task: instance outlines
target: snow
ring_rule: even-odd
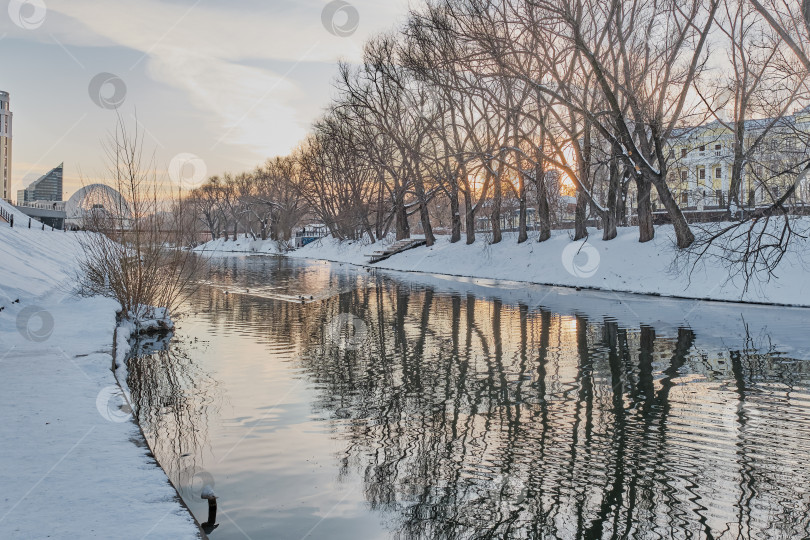
[[[79,233],[72,232],[52,231],[47,227],[43,232],[39,223],[33,220],[31,229],[27,229],[28,217],[0,199],[0,204],[6,210],[14,213],[15,226],[11,228],[8,224],[0,221],[0,244],[2,251],[0,258],[0,303],[3,294],[14,299],[28,295],[38,296],[61,284],[66,292],[74,284],[75,268],[72,262],[79,248]]]
[[[201,498],[211,500],[211,499],[215,499],[219,498],[215,495],[215,493],[213,489],[210,485],[205,485],[202,489],[201,494]]]
[[[636,228],[620,228],[617,238],[609,241],[601,241],[601,232],[590,228],[588,241],[571,242],[569,231],[554,231],[550,240],[540,243],[531,239],[518,245],[513,234],[505,234],[502,243],[489,245],[481,234],[473,245],[449,242],[449,237],[439,236],[434,246],[413,248],[378,263],[372,267],[393,270],[525,282],[540,284],[699,299],[810,307],[810,282],[801,253],[809,248],[808,241],[800,239],[778,268],[776,279],[755,283],[744,293],[740,276],[729,280],[729,271],[716,258],[702,263],[689,272],[685,270],[677,256],[672,226],[657,227],[654,241],[639,244]],[[331,238],[326,238],[289,253],[289,257],[317,259],[367,266],[368,254],[380,249],[380,244],[372,245],[362,242],[340,242]]]
[[[270,240],[255,240],[245,235],[234,240],[226,240],[223,238],[207,242],[199,246],[195,247],[193,251],[200,253],[219,255],[233,253],[277,254],[281,252],[276,241]]]
[[[754,281],[746,292],[740,275],[730,279],[730,273],[719,258],[708,259],[693,267],[679,257],[672,226],[657,226],[654,241],[638,243],[638,232],[635,227],[619,228],[617,237],[609,241],[601,241],[601,232],[591,228],[586,241],[572,242],[569,230],[556,230],[548,241],[539,243],[531,239],[518,245],[514,234],[504,233],[502,243],[490,245],[483,234],[479,234],[475,243],[469,246],[463,241],[451,244],[448,236],[438,236],[435,246],[412,249],[370,266],[391,270],[526,282],[531,283],[697,299],[810,307],[810,283],[807,279],[807,265],[801,253],[810,251],[810,241],[797,237],[792,250],[779,265],[775,278],[765,282]],[[367,266],[368,255],[393,242],[391,238],[372,244],[367,241],[339,241],[328,236],[284,255],[294,258],[316,259]],[[217,239],[194,249],[210,255],[249,254],[281,254],[275,241],[229,240]]]
[[[113,334],[118,303],[106,298],[79,298],[71,294],[75,283],[78,234],[27,228],[28,218],[0,200],[4,209],[15,213],[15,228],[0,222],[0,409],[4,413],[0,428],[0,525],[3,538],[199,538],[198,527],[150,453],[138,426],[132,420],[123,393],[111,371]]]
[[[147,334],[157,332],[165,332],[174,330],[174,323],[170,317],[166,308],[160,308],[149,306],[139,305],[134,312],[130,311],[125,321],[128,325],[134,325],[134,328],[128,333]]]

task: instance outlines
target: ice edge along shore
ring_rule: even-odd
[[[746,291],[742,276],[729,277],[730,272],[718,257],[708,258],[694,266],[678,255],[671,226],[660,226],[654,241],[639,245],[635,228],[620,228],[616,239],[604,243],[594,229],[588,241],[571,242],[567,231],[555,231],[551,239],[541,243],[530,240],[519,245],[508,233],[501,243],[492,245],[482,241],[475,244],[450,243],[448,237],[438,237],[435,246],[413,248],[373,265],[368,264],[368,255],[384,243],[370,244],[325,238],[293,251],[281,253],[273,241],[256,241],[244,238],[227,241],[219,239],[194,248],[199,253],[215,256],[243,254],[268,255],[273,254],[296,258],[314,259],[380,269],[480,279],[507,281],[544,285],[697,300],[797,307],[810,307],[810,286],[802,254],[810,251],[810,240],[797,240],[795,248],[780,263],[775,279],[764,281],[753,280]]]

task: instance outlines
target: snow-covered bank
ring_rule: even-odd
[[[0,222],[0,409],[4,415],[0,427],[0,486],[0,525],[3,538],[199,538],[199,533],[193,518],[180,502],[168,479],[152,458],[139,429],[121,403],[121,391],[111,371],[113,334],[118,303],[104,298],[77,298],[72,295],[78,249],[77,234],[27,228],[27,217],[16,212],[14,229]]]
[[[243,236],[233,240],[226,240],[222,238],[204,243],[194,248],[194,252],[203,254],[224,255],[235,253],[252,254],[276,254],[280,253],[277,242],[272,240],[255,240]]]
[[[672,228],[667,225],[657,228],[655,240],[644,244],[638,242],[636,228],[620,229],[616,239],[603,243],[599,231],[592,231],[587,243],[571,241],[568,231],[555,231],[551,239],[541,244],[531,240],[518,245],[512,235],[505,235],[501,244],[489,245],[482,236],[475,244],[468,246],[462,242],[451,244],[448,237],[439,237],[434,246],[413,248],[372,266],[392,270],[527,282],[541,284],[698,299],[776,304],[810,307],[810,275],[800,254],[810,247],[810,242],[798,240],[793,251],[785,256],[778,269],[776,277],[768,282],[755,283],[744,293],[740,277],[729,280],[729,271],[716,259],[699,265],[691,272],[678,266]],[[381,244],[369,245],[359,242],[340,242],[328,237],[287,254],[291,257],[317,259],[367,266],[368,254],[381,249]]]

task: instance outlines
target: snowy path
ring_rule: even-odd
[[[0,429],[1,467],[0,526],[3,538],[197,538],[196,527],[188,512],[180,505],[164,473],[150,457],[137,425],[119,407],[120,393],[110,370],[115,304],[109,300],[64,298],[59,304],[42,301],[16,304],[0,313],[0,410],[4,412]],[[29,317],[33,305],[46,308]],[[19,320],[23,330],[16,328]]]

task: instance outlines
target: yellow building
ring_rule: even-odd
[[[739,196],[740,203],[747,206],[768,204],[783,194],[797,179],[797,166],[810,157],[810,106],[789,116],[778,119],[760,119],[746,121],[744,152],[756,144],[756,148],[742,166],[742,179]],[[734,161],[734,136],[730,128],[717,120],[704,125],[680,130],[672,142],[668,178],[669,184],[679,203],[683,206],[702,208],[723,207],[727,205]],[[796,195],[797,202],[804,199],[808,191],[805,186],[800,186]]]

